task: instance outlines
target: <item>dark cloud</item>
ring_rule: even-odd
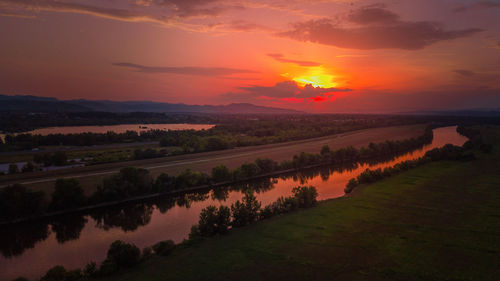
[[[317,62],[307,61],[297,60],[289,59],[285,58],[283,54],[275,53],[271,53],[266,55],[280,62],[287,63],[291,63],[296,64],[302,66],[319,66],[322,64]]]
[[[374,24],[381,23],[388,24],[397,22],[401,18],[393,12],[388,10],[382,5],[376,5],[374,6],[369,6],[358,9],[353,11],[348,15],[347,19],[352,22],[363,25],[368,24]]]
[[[256,85],[244,87],[240,87],[241,92],[236,93],[232,92],[228,93],[222,95],[223,99],[231,101],[250,101],[258,97],[265,97],[273,99],[291,99],[291,98],[324,100],[324,95],[326,94],[338,92],[348,92],[352,89],[328,88],[315,87],[310,84],[301,89],[294,81],[285,81],[276,84],[273,86],[262,86]]]
[[[145,66],[137,64],[125,62],[120,62],[118,63],[113,63],[114,66],[132,68],[137,72],[150,73],[161,73],[180,74],[185,75],[208,76],[222,76],[235,74],[250,73],[258,73],[255,71],[243,69],[239,69],[219,67],[165,67]]]
[[[453,11],[458,13],[473,10],[489,9],[494,8],[500,8],[500,4],[499,2],[487,1],[479,1],[481,2],[474,3],[467,5],[460,5],[454,8]]]
[[[469,77],[475,75],[475,72],[474,72],[470,70],[460,69],[456,69],[458,70],[454,70],[454,72],[460,75],[465,77]]]
[[[354,27],[345,27],[340,25],[329,19],[312,20],[293,24],[292,30],[277,34],[280,36],[298,40],[330,45],[342,48],[361,49],[399,49],[414,50],[421,49],[434,43],[441,41],[470,36],[483,30],[475,28],[456,30],[445,30],[442,24],[434,22],[423,21],[415,22],[405,21],[399,20],[399,16],[392,12],[379,7],[369,7],[367,8],[362,8],[352,12],[347,18],[347,22],[358,24]]]

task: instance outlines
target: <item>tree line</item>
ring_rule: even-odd
[[[161,147],[172,146],[179,147],[182,153],[219,150],[236,147],[267,144],[325,136],[355,130],[378,127],[412,124],[426,122],[417,117],[406,117],[367,115],[323,115],[301,116],[225,116],[207,116],[205,122],[214,121],[216,126],[208,130],[184,130],[176,131],[152,130],[140,132],[132,131],[121,133],[110,132],[104,133],[86,133],[64,134],[35,135],[27,133],[7,134],[4,141],[0,140],[0,151],[26,150],[42,146],[86,146],[121,143],[158,141]],[[190,121],[201,119],[197,117]]]
[[[327,146],[323,146],[319,154],[307,153],[303,152],[295,156],[290,160],[285,160],[279,163],[271,159],[257,159],[253,162],[243,164],[232,171],[224,165],[219,165],[213,168],[210,175],[188,169],[175,176],[171,176],[165,173],[160,174],[156,179],[152,178],[148,170],[139,168],[129,167],[122,168],[119,173],[105,178],[94,193],[88,197],[84,195],[83,189],[77,179],[58,179],[55,184],[55,188],[48,203],[44,195],[30,190],[18,184],[4,188],[0,193],[0,219],[5,220],[26,216],[42,214],[48,212],[88,206],[155,193],[166,193],[185,190],[192,187],[205,186],[220,183],[228,183],[248,180],[255,177],[288,170],[295,170],[311,166],[330,165],[341,165],[350,164],[369,159],[385,158],[389,156],[395,156],[422,146],[432,141],[433,135],[432,130],[429,126],[421,137],[397,141],[388,141],[377,144],[371,143],[365,148],[357,149],[353,147],[342,148],[337,150],[332,150]],[[28,202],[32,208],[23,210],[19,207]]]

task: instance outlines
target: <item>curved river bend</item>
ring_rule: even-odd
[[[255,189],[257,198],[264,206],[283,196],[289,196],[293,187],[306,184],[315,186],[319,194],[318,199],[322,200],[344,196],[344,188],[349,179],[357,176],[367,168],[375,169],[389,167],[406,160],[416,159],[424,155],[426,151],[442,146],[448,143],[461,146],[467,139],[456,132],[456,126],[435,129],[432,143],[419,149],[387,161],[370,164],[361,164],[341,171],[326,167],[250,183],[240,186],[233,186],[202,193],[188,194],[175,198],[158,198],[150,202],[143,202],[94,212],[87,215],[73,215],[49,221],[15,225],[0,230],[0,280],[10,280],[19,276],[23,276],[31,279],[38,278],[54,265],[62,265],[68,269],[81,268],[91,261],[99,263],[104,260],[109,244],[118,239],[135,244],[141,249],[162,240],[172,239],[177,243],[186,238],[192,225],[197,223],[200,210],[209,205],[230,205],[244,196],[242,190],[249,188]]]

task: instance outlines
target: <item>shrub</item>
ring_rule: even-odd
[[[348,183],[347,183],[345,188],[344,191],[347,194],[351,193],[354,188],[358,185],[358,181],[354,178],[351,178]]]
[[[198,231],[201,236],[212,236],[218,233],[226,233],[230,224],[230,217],[231,213],[229,208],[221,205],[218,209],[214,206],[208,206],[201,211],[198,226]]]
[[[68,271],[62,266],[56,266],[47,271],[47,273],[39,280],[42,281],[77,281],[82,279],[82,274],[80,269]]]
[[[277,170],[278,165],[274,160],[270,159],[263,159],[259,158],[255,160],[255,163],[259,169],[261,173],[270,173],[275,171],[276,170]]]
[[[255,221],[258,217],[261,204],[262,203],[258,202],[252,191],[247,191],[241,202],[239,200],[233,204],[232,203],[231,210],[232,216],[233,218],[232,225],[236,227],[243,226],[251,223]]]
[[[145,260],[149,258],[153,255],[153,252],[152,247],[145,247],[144,249],[143,247],[142,254],[142,259]]]
[[[201,236],[198,225],[193,225],[191,228],[190,232],[188,236],[189,241],[194,241],[199,240]]]
[[[52,194],[52,198],[51,203],[49,208],[52,210],[60,210],[79,207],[85,205],[87,199],[84,194],[84,192],[77,179],[57,179],[54,192]]]
[[[297,198],[299,207],[304,208],[310,207],[316,204],[317,200],[316,199],[318,195],[316,188],[312,186],[307,187],[305,186],[299,186],[292,189],[292,193],[293,193],[295,198]]]
[[[104,178],[102,185],[97,187],[97,191],[93,194],[91,200],[95,203],[106,201],[110,201],[149,193],[152,189],[152,179],[148,170],[139,168],[130,167],[126,167],[121,169],[118,174]]]
[[[173,189],[175,180],[175,177],[171,177],[167,174],[166,173],[162,173],[155,179],[154,190],[157,192],[165,192],[170,191]]]
[[[258,166],[254,163],[245,163],[241,165],[241,171],[244,178],[249,178],[253,177],[257,175],[261,172],[259,166]]]
[[[83,276],[88,279],[88,278],[92,277],[96,274],[97,270],[97,266],[95,262],[90,262],[84,267],[83,272]]]
[[[174,184],[176,189],[182,189],[195,186],[204,185],[209,183],[209,177],[207,174],[198,172],[194,172],[190,169],[186,169],[186,170],[179,174],[175,179]]]
[[[274,215],[273,208],[272,209],[271,205],[267,205],[259,211],[259,219],[266,219],[272,217]]]
[[[216,150],[221,150],[229,148],[229,143],[225,140],[219,137],[209,137],[207,141],[207,150],[211,151]]]
[[[128,267],[136,265],[140,260],[140,252],[139,248],[132,244],[129,244],[119,240],[117,240],[111,244],[109,249],[108,249],[106,261],[107,260],[110,262],[114,262],[117,267]]]
[[[175,244],[172,240],[164,240],[166,241],[161,241],[152,246],[153,250],[154,250],[155,254],[162,256],[166,256],[170,254],[174,249],[176,245]]]

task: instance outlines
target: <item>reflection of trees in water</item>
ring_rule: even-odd
[[[168,210],[174,207],[176,203],[176,199],[174,197],[168,196],[163,196],[154,200],[154,204],[161,214],[165,214]]]
[[[244,192],[249,189],[261,194],[274,188],[274,184],[280,179],[285,180],[293,179],[303,185],[319,175],[326,182],[334,173],[341,173],[345,171],[351,171],[359,166],[356,162],[348,165],[338,166],[327,166],[305,169],[269,178],[263,178],[215,188],[211,190],[207,190],[175,196],[164,196],[139,203],[93,211],[90,216],[96,221],[96,227],[107,230],[118,227],[125,231],[133,231],[142,226],[149,224],[154,209],[156,208],[163,214],[175,206],[190,208],[191,204],[209,199],[223,201],[227,200],[230,191]],[[41,223],[19,224],[0,228],[0,252],[4,257],[20,256],[26,249],[33,248],[37,242],[45,240],[49,235],[48,223]],[[53,231],[59,244],[69,241],[78,239],[87,222],[84,215],[69,215],[65,217],[55,219],[51,222]],[[375,164],[392,160],[406,153],[402,153],[395,157],[380,158],[371,160],[363,163]]]
[[[182,207],[190,208],[193,202],[197,202],[204,201],[210,198],[209,194],[209,190],[206,190],[195,193],[183,194],[183,195],[176,197],[176,200],[177,206]]]
[[[211,197],[212,200],[223,201],[225,202],[229,196],[229,187],[227,186],[220,186],[222,187],[217,187],[212,190]]]
[[[323,181],[327,181],[335,173],[341,173],[347,171],[352,171],[358,167],[358,163],[353,163],[347,164],[341,166],[337,165],[333,165],[306,169],[303,169],[297,172],[294,172],[281,175],[278,177],[282,180],[287,180],[291,179],[297,182],[301,185],[307,184],[308,181],[319,176],[321,177]]]
[[[82,215],[71,215],[57,218],[51,222],[51,228],[53,232],[55,232],[57,242],[62,243],[72,240],[77,240],[80,236],[81,232],[88,221],[88,219]]]
[[[49,236],[49,232],[48,223],[44,222],[42,223],[33,222],[29,223],[26,223],[14,225],[8,227],[2,227],[0,230],[0,250],[1,254],[5,257],[12,257],[21,255],[26,249],[34,248],[35,244],[44,240]]]
[[[261,178],[243,182],[240,182],[229,186],[230,191],[239,191],[243,193],[249,190],[255,191],[257,193],[261,193],[266,192],[274,188],[274,184],[277,183],[277,179],[271,177],[269,178]]]
[[[126,232],[129,231],[134,231],[140,226],[145,226],[150,222],[154,207],[150,204],[141,203],[128,206],[124,206],[119,208],[114,208],[103,210],[97,211],[91,214],[91,216],[96,222],[96,227],[106,230],[116,227],[122,228],[121,229]]]

